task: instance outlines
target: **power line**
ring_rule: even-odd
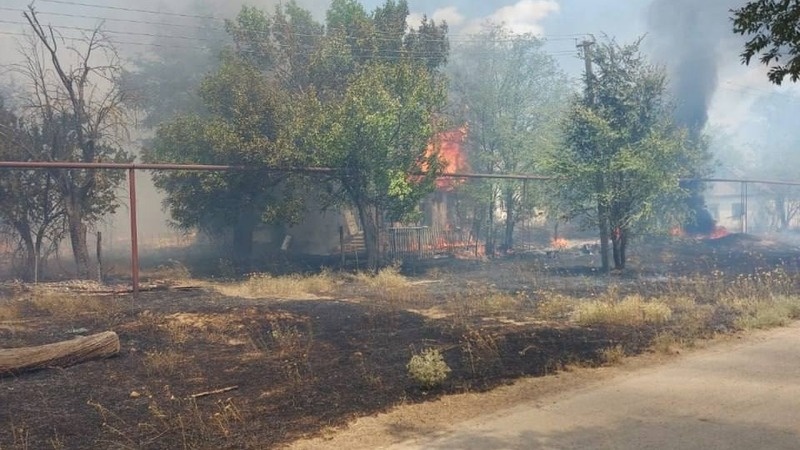
[[[178,39],[182,40],[216,42],[210,39],[197,36],[189,36],[139,32],[112,30],[102,30],[106,33],[113,34],[172,39]],[[75,18],[82,18],[143,24],[160,26],[164,23],[137,20],[108,18],[104,17],[54,13],[46,12],[40,12],[38,14],[63,16]],[[329,36],[325,34],[296,33],[288,32],[281,33],[275,30],[266,31],[243,28],[243,31],[270,36],[276,35],[280,35],[284,37],[292,36],[297,37],[308,37],[322,39]],[[82,31],[94,31],[94,29],[62,25],[52,25],[57,28],[72,29]],[[211,29],[219,32],[222,29],[199,26],[194,26],[174,24],[167,24],[186,28],[205,29]],[[515,42],[523,38],[508,38],[500,40],[494,39],[491,42]],[[485,42],[485,40],[476,38],[469,41],[468,40],[460,41],[462,43],[467,43],[471,42],[476,43]],[[0,23],[27,25],[25,22],[17,22],[0,20]],[[376,38],[380,41],[398,42],[396,37],[392,39],[384,38]],[[0,7],[1,10],[25,12],[24,10],[18,9]],[[439,42],[438,39],[430,38],[428,39],[421,39],[422,42]],[[552,40],[574,40],[571,38],[556,38]],[[343,37],[351,39],[358,37],[348,35]],[[405,50],[394,51],[390,51],[396,53],[405,53]],[[547,43],[547,40],[542,40],[543,43]]]
[[[120,45],[128,45],[163,48],[186,49],[190,49],[194,50],[198,47],[182,46],[160,44],[154,42],[150,43],[134,42],[112,40],[112,43]],[[20,32],[14,32],[0,31],[0,35],[12,36],[29,37],[30,35]],[[61,39],[80,42],[85,42],[85,37],[78,37],[60,36]]]
[[[176,13],[133,8],[103,5],[72,1],[62,0],[38,0],[39,2],[57,4],[95,8],[119,11],[132,12],[161,15],[177,17],[209,20],[223,20],[212,16],[207,16],[191,14]]]
[[[64,4],[67,5],[131,12],[135,12],[156,15],[209,20],[220,22],[225,22],[225,19],[212,16],[168,12],[143,9],[111,6],[89,3],[64,0],[37,0],[44,3]],[[486,40],[471,34],[449,34],[445,37],[452,42],[483,42]],[[554,40],[572,40],[585,37],[590,33],[577,33],[573,34],[564,34],[536,37],[542,41]],[[294,36],[321,37],[326,35],[316,35],[295,33]],[[394,33],[375,31],[375,34],[394,37]],[[263,30],[245,29],[247,31],[259,33],[265,33]],[[512,41],[520,39],[519,37],[510,37],[503,40]],[[142,21],[137,22],[159,25],[158,23]],[[94,18],[103,19],[98,17],[86,16],[84,18]],[[502,41],[500,40],[493,40],[496,42]]]
[[[149,33],[128,31],[110,30],[101,30],[102,33],[116,35],[129,36],[148,37],[166,39],[177,39],[195,42],[204,42],[221,44],[226,42],[220,40],[179,35]],[[436,52],[418,52],[401,49],[402,50],[382,50],[395,55],[379,55],[363,56],[360,58],[373,59],[400,59],[404,58],[427,59],[437,59],[442,56]],[[122,41],[113,40],[116,44],[129,45],[150,46],[164,48],[177,48],[192,49],[195,47],[162,44],[154,42],[150,43]],[[96,29],[63,25],[51,25],[56,29],[62,29],[91,32]],[[575,51],[563,50],[564,51],[542,52],[541,53],[548,56],[561,56],[574,55]],[[0,20],[0,23],[16,25],[29,25],[25,22],[17,21]],[[292,48],[292,46],[273,42],[271,45],[284,48]],[[23,33],[4,32],[1,34],[26,36]],[[471,53],[476,56],[483,55],[491,55],[492,53],[488,51],[487,52],[477,53]],[[240,52],[247,53],[259,53],[254,50],[240,50]],[[80,38],[66,37],[61,37],[71,40],[80,40]]]
[[[129,23],[147,25],[166,26],[179,28],[200,29],[210,29],[222,31],[222,28],[213,28],[202,25],[191,25],[166,22],[155,22],[142,20],[113,18],[107,17],[82,15],[76,14],[61,13],[46,11],[37,11],[37,14],[48,16],[68,17],[69,18],[88,19],[99,20],[105,22],[114,22]],[[14,12],[26,12],[26,10],[15,8],[0,7],[0,10]]]
[[[193,37],[177,35],[168,35],[149,33],[126,31],[119,31],[115,30],[101,29],[101,33],[113,34],[148,37],[164,38],[188,40],[195,41],[215,41],[210,39],[199,37]],[[65,29],[81,31],[87,31],[91,32],[97,29],[62,25],[52,25],[56,29]],[[16,21],[0,20],[0,23],[19,25],[28,25],[24,22]]]

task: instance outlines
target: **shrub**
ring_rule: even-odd
[[[418,354],[413,355],[407,366],[409,375],[424,389],[429,389],[440,385],[448,376],[451,370],[444,360],[443,356],[439,350],[429,348]]]

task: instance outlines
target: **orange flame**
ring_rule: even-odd
[[[714,230],[709,234],[708,238],[713,240],[723,238],[731,234],[730,233],[725,227],[720,226],[716,226]]]
[[[561,250],[566,249],[570,244],[568,240],[563,238],[556,238],[551,241],[551,246],[556,249]]]
[[[438,155],[444,166],[443,174],[450,174],[469,171],[469,167],[466,155],[463,150],[463,145],[467,138],[468,128],[465,126],[463,127],[440,133],[434,138],[434,142],[430,143],[427,150],[427,156],[431,156],[438,149]],[[451,191],[464,181],[451,178],[440,178],[435,181],[437,189],[447,191]]]

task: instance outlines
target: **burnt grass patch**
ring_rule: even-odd
[[[486,391],[524,377],[549,375],[574,366],[598,366],[621,354],[633,355],[648,351],[667,334],[674,340],[692,339],[735,330],[741,306],[696,296],[672,304],[672,317],[666,323],[633,325],[576,325],[557,309],[551,318],[536,317],[535,312],[543,300],[569,294],[593,301],[610,289],[599,281],[616,280],[619,299],[629,291],[647,296],[676,295],[674,281],[644,280],[631,275],[604,278],[579,269],[582,259],[530,260],[521,257],[502,263],[459,263],[420,270],[429,282],[432,274],[441,273],[419,296],[402,285],[384,296],[346,280],[329,299],[310,296],[307,300],[249,299],[226,296],[211,288],[144,291],[136,300],[129,296],[85,297],[92,310],[60,312],[57,302],[45,298],[34,301],[13,300],[10,292],[0,298],[0,308],[14,303],[0,319],[0,347],[7,348],[42,344],[107,330],[117,331],[123,347],[118,357],[0,378],[0,449],[45,449],[52,448],[141,449],[180,448],[223,449],[271,448],[405,404],[429,401],[448,394]],[[438,349],[452,371],[441,386],[425,391],[408,376],[406,366],[413,355],[426,348]],[[697,251],[690,245],[674,249],[677,259],[662,251],[636,274],[668,273],[675,264],[698,260],[687,252]],[[463,310],[459,304],[493,292],[478,289],[473,285],[492,286],[503,295]],[[722,249],[714,256],[738,265],[744,274],[753,263],[741,262],[731,249]],[[704,288],[709,292],[732,283],[718,279]],[[678,274],[697,274],[706,268],[682,266]],[[782,253],[759,259],[759,263],[792,256]],[[453,293],[472,289],[476,292],[453,300]],[[725,277],[739,277],[733,268]]]
[[[448,320],[432,320],[420,315],[395,309],[387,310],[353,302],[316,300],[260,303],[217,296],[204,291],[190,292],[165,291],[144,293],[134,302],[126,298],[124,311],[112,324],[90,317],[64,318],[48,317],[30,328],[0,331],[1,338],[31,345],[69,338],[71,330],[98,331],[111,328],[118,332],[124,348],[117,358],[0,378],[0,447],[10,448],[266,448],[320,432],[326,427],[342,425],[357,417],[378,413],[400,404],[427,401],[449,393],[487,390],[521,377],[551,374],[570,364],[600,365],[602,350],[621,343],[631,355],[648,347],[655,333],[638,329],[546,326],[484,327],[455,328]],[[406,365],[414,350],[423,347],[440,348],[453,372],[443,386],[424,392],[407,376]],[[193,394],[236,385],[236,390],[192,399]]]

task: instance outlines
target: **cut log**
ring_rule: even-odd
[[[40,346],[5,349],[0,349],[0,376],[3,375],[52,367],[66,367],[90,360],[111,357],[120,352],[120,340],[115,332],[109,331],[89,336],[81,337],[70,340]]]

